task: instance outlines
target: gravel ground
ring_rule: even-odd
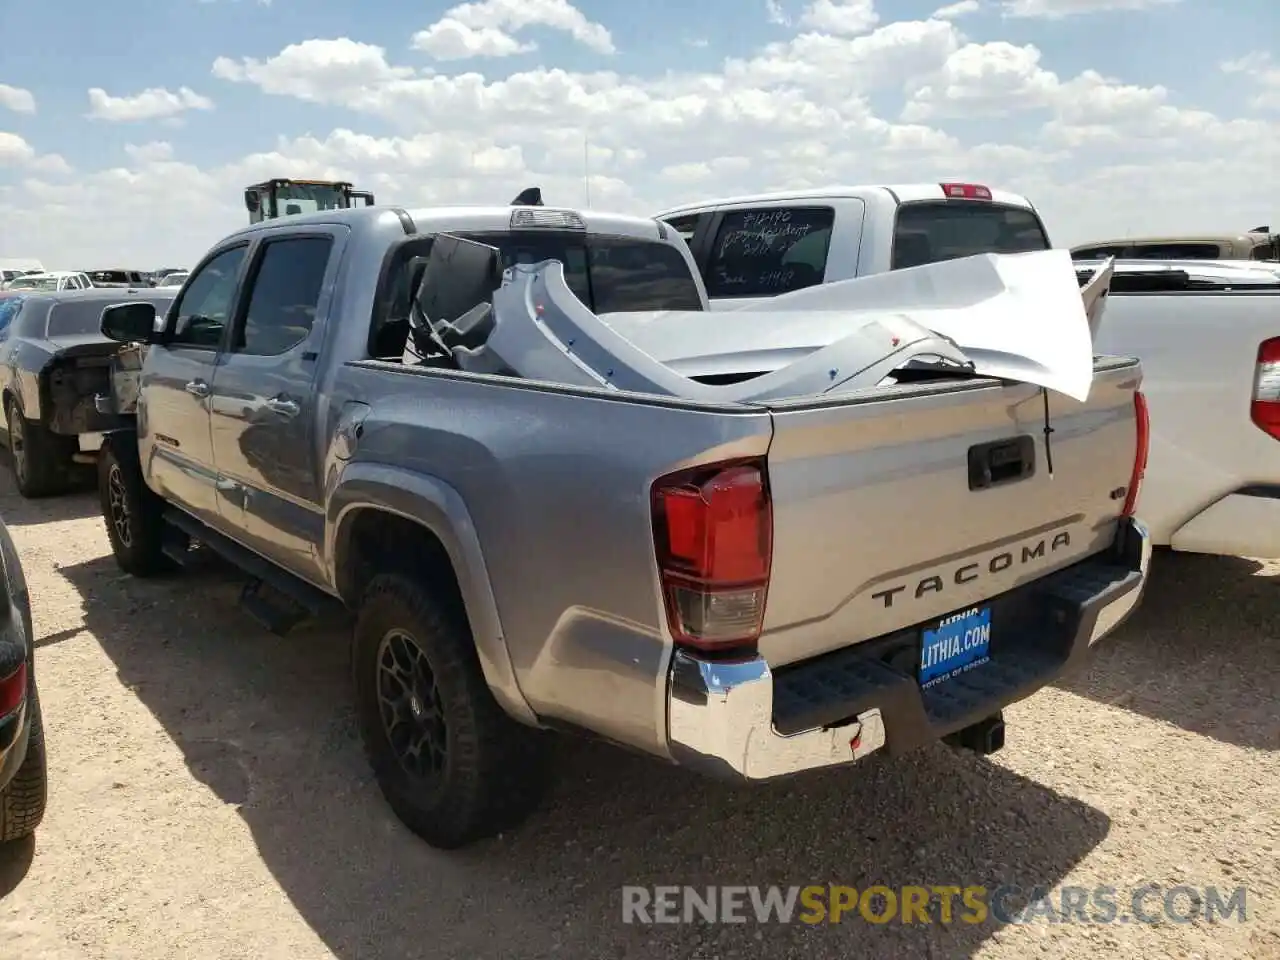
[[[765,788],[730,788],[603,746],[566,741],[559,752],[560,787],[521,831],[450,856],[428,849],[393,820],[369,777],[353,730],[342,631],[335,626],[275,639],[236,609],[236,582],[220,568],[159,583],[121,576],[110,557],[95,499],[87,493],[35,504],[20,500],[0,473],[0,510],[18,543],[34,600],[39,681],[50,738],[52,799],[36,842],[0,854],[0,951],[5,957],[254,960],[425,958],[824,958],[1239,957],[1280,958],[1280,563],[1160,554],[1143,609],[1099,650],[1090,669],[1009,710],[1009,745],[989,760],[934,747],[905,758]],[[620,921],[622,884],[1017,884],[1024,888],[1111,885],[1125,891],[1146,882],[1249,889],[1244,923],[948,924],[625,925]]]

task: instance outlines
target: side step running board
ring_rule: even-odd
[[[169,507],[162,513],[166,524],[198,541],[244,572],[249,579],[241,595],[241,604],[245,611],[272,633],[283,635],[309,617],[326,617],[345,614],[345,607],[335,598],[285,571],[182,511]],[[175,539],[166,538],[163,552],[182,565],[186,553]]]

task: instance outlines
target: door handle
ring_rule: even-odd
[[[210,392],[209,385],[204,380],[196,379],[185,383],[185,391],[196,397],[203,398],[207,397]]]
[[[1031,435],[1021,435],[1011,440],[986,443],[973,446],[968,452],[969,490],[986,489],[1032,477],[1035,473],[1035,444]]]
[[[270,411],[279,415],[291,418],[298,415],[300,408],[297,402],[283,397],[274,397],[265,401],[265,405]]]

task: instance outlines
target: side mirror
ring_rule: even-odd
[[[249,189],[245,191],[244,198],[246,209],[251,213],[258,212],[260,205],[260,200],[257,191]]]
[[[157,312],[154,304],[147,302],[130,302],[107,306],[103,311],[100,322],[100,328],[103,335],[112,340],[123,343],[142,342],[148,343],[153,342],[156,336]]]

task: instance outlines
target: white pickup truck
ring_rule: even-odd
[[[682,206],[655,214],[685,237],[700,269],[713,309],[728,309],[759,298],[777,296],[822,283],[831,283],[934,262],[987,253],[1016,253],[1051,249],[1050,239],[1036,210],[1026,198],[978,184],[936,183],[910,185],[841,187],[723,199]]]
[[[1258,262],[1160,261],[1136,260],[1115,263],[1107,305],[1095,345],[1098,353],[1140,356],[1145,374],[1143,386],[1152,423],[1148,467],[1141,495],[1141,508],[1155,544],[1179,551],[1272,558],[1280,556],[1280,270]],[[1083,281],[1101,264],[1077,263]]]
[[[1268,557],[1280,556],[1280,280],[1274,264],[1153,261],[1119,262],[1094,348],[1098,354],[1140,357],[1151,424],[1150,456],[1140,507],[1155,544],[1187,552]],[[780,298],[770,309],[814,309],[814,300],[798,290],[981,253],[1015,253],[1051,248],[1049,237],[1033,205],[1024,197],[976,184],[942,183],[898,186],[856,186],[739,197],[685,205],[656,214],[686,238],[706,284],[712,310],[758,309],[762,298]],[[1089,263],[1079,263],[1082,280],[1092,272]]]

